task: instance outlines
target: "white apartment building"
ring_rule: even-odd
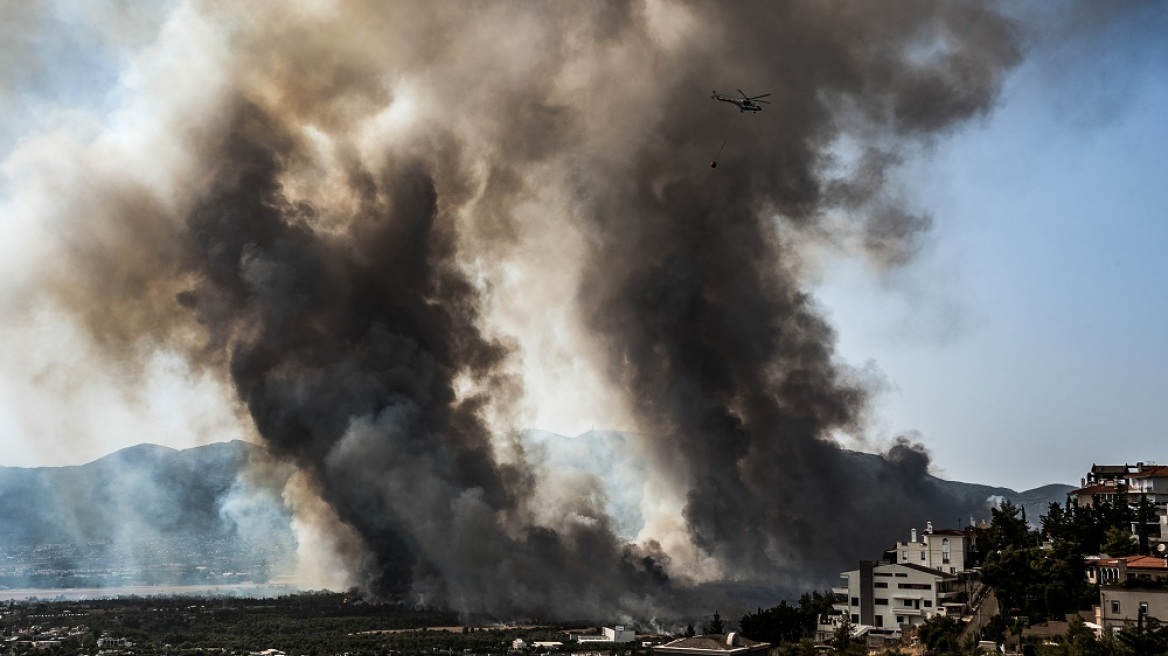
[[[899,564],[910,564],[949,574],[955,574],[966,571],[974,541],[973,530],[963,531],[948,529],[934,530],[930,521],[918,537],[917,529],[912,529],[909,542],[898,542],[893,549],[886,553],[885,560]]]
[[[846,586],[833,588],[836,602],[833,606],[838,613],[849,617],[853,625],[900,631],[922,624],[935,615],[947,613],[945,606],[960,607],[966,595],[965,584],[954,574],[907,563],[889,563],[877,564],[870,561],[861,561],[859,569],[842,573],[841,578],[846,579]]]

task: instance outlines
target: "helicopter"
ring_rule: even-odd
[[[751,112],[759,112],[763,109],[759,103],[769,104],[771,102],[759,99],[772,95],[768,93],[753,97],[748,97],[744,92],[739,89],[738,92],[742,95],[742,99],[721,95],[713,91],[712,99],[733,104],[739,107],[740,112],[750,111]]]

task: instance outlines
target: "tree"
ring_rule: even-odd
[[[1070,619],[1066,635],[1067,656],[1102,656],[1103,649],[1096,637],[1095,632],[1087,626],[1083,619],[1076,613]]]
[[[937,615],[927,621],[919,627],[917,635],[922,643],[931,650],[942,653],[955,652],[959,649],[958,640],[962,625],[959,621],[949,615]]]
[[[693,637],[696,635],[696,631],[694,625],[691,620],[687,625],[685,632],[685,637]]]
[[[1136,511],[1137,534],[1138,540],[1138,554],[1147,555],[1150,553],[1149,534],[1148,524],[1155,521],[1154,511],[1145,494],[1141,492]]]
[[[1105,539],[1100,548],[1102,552],[1113,557],[1120,557],[1134,555],[1138,550],[1138,544],[1129,530],[1123,527],[1110,527],[1105,534]]]
[[[1117,640],[1120,646],[1128,653],[1139,656],[1168,654],[1168,625],[1163,625],[1154,618],[1141,616],[1136,626],[1126,626],[1117,633]]]
[[[1042,532],[1045,537],[1053,541],[1066,539],[1070,534],[1070,515],[1069,511],[1065,511],[1058,503],[1050,502],[1047,514],[1041,517]]]
[[[743,635],[756,640],[768,642],[777,647],[781,644],[798,642],[803,639],[813,637],[819,618],[833,612],[833,594],[829,591],[822,592],[815,591],[801,594],[797,608],[783,600],[776,606],[765,610],[761,609],[743,616],[739,622],[739,629]]]
[[[849,618],[846,614],[833,634],[831,645],[835,649],[837,654],[841,654],[845,656],[862,656],[866,654],[866,649],[864,641],[852,635],[853,626]]]
[[[997,508],[991,510],[991,524],[987,527],[979,528],[977,539],[980,548],[985,554],[1004,549],[1011,546],[1018,548],[1025,547],[1031,544],[1029,527],[1023,517],[1020,508],[1005,498]]]
[[[797,642],[808,635],[804,615],[799,608],[790,605],[784,600],[777,606],[744,615],[739,623],[739,630],[746,636],[752,639],[771,643],[774,647],[789,642]]]
[[[709,634],[722,634],[724,631],[724,624],[717,610],[715,612],[712,619],[704,628],[704,633]]]

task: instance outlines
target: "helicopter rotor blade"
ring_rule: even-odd
[[[763,94],[759,96],[751,97],[748,99],[752,100],[756,100],[760,98],[764,98],[773,95],[770,93],[766,93],[768,94]]]
[[[772,104],[772,102],[771,101],[763,100],[751,100],[754,102],[764,104]]]
[[[749,99],[749,97],[740,89],[738,89],[738,91],[742,96],[745,99]]]

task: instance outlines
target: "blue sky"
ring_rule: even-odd
[[[1168,5],[1120,13],[1113,4],[1093,17],[1037,16],[1047,10],[1019,4],[1035,36],[1026,58],[1011,76],[996,111],[933,144],[905,166],[901,187],[913,204],[933,215],[934,226],[918,259],[900,270],[879,273],[843,257],[824,263],[814,290],[839,335],[839,358],[854,367],[875,366],[887,384],[874,403],[869,447],[876,448],[902,433],[913,432],[933,454],[938,473],[947,478],[1026,488],[1050,482],[1075,483],[1092,462],[1168,461],[1168,291],[1168,211]],[[116,105],[126,58],[154,35],[166,16],[162,3],[143,13],[106,11],[81,3],[61,2],[22,12],[35,30],[20,30],[14,43],[25,65],[0,65],[0,158],[5,160],[23,140],[54,127],[78,107],[99,124]],[[148,403],[124,407],[118,396],[96,391],[80,408],[85,425],[106,424],[86,446],[66,450],[36,432],[52,423],[27,416],[53,404],[25,388],[36,383],[25,370],[8,363],[0,374],[0,465],[73,464],[135,441],[136,434],[170,435],[174,446],[192,446],[207,433],[183,433],[168,404],[188,396],[165,358],[157,365],[163,391]],[[8,217],[0,216],[7,240],[22,234]],[[0,195],[11,196],[13,180],[0,175]],[[201,396],[216,393],[208,381],[194,381]]]
[[[915,201],[933,213],[934,229],[924,253],[905,270],[880,278],[843,261],[827,272],[818,293],[839,331],[841,357],[854,364],[873,360],[890,385],[875,407],[879,432],[918,431],[944,477],[1021,487],[1051,482],[1075,483],[1091,463],[1168,459],[1165,437],[1168,432],[1168,339],[1164,327],[1168,321],[1168,260],[1168,166],[1168,8],[1162,4],[1051,47],[1036,47],[1011,77],[996,111],[984,121],[966,127],[908,166],[904,184]]]

